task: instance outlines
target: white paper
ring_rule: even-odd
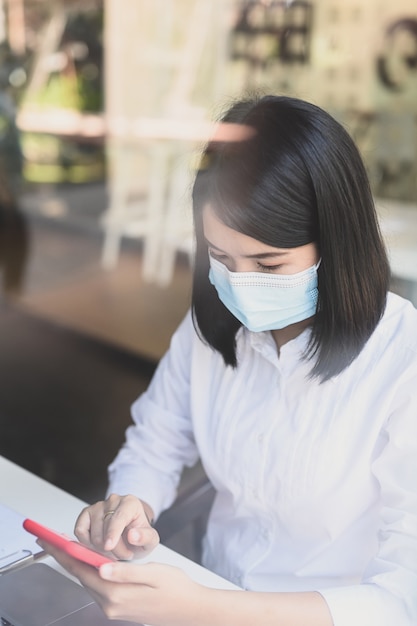
[[[36,537],[27,532],[23,527],[24,516],[8,507],[0,503],[0,572],[43,551],[36,542]]]

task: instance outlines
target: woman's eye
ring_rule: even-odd
[[[281,264],[275,265],[265,265],[259,262],[257,262],[258,267],[261,271],[268,272],[272,272],[277,270],[281,268],[282,266]]]

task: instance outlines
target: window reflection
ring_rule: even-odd
[[[417,302],[417,13],[416,0],[400,0],[394,5],[386,0],[209,0],[0,0],[0,329],[7,338],[10,316],[18,314],[20,323],[27,316],[155,365],[167,347],[170,337],[189,306],[193,255],[190,190],[200,149],[213,131],[213,121],[230,100],[243,92],[259,90],[305,98],[325,108],[349,129],[364,157],[392,257],[393,288]],[[18,361],[22,388],[31,389],[34,366],[29,373],[21,364],[37,362],[38,351],[31,362],[28,353]],[[18,401],[1,389],[0,413],[11,413]],[[57,456],[52,449],[44,453],[48,477],[53,477]],[[44,357],[64,363],[68,354],[55,349]],[[88,383],[79,404],[92,402]],[[124,413],[134,397],[119,397]],[[61,404],[72,389],[61,389]],[[102,395],[116,393],[110,384]],[[17,337],[7,347],[20,345]],[[84,359],[82,348],[76,358]]]

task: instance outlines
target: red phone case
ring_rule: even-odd
[[[99,553],[76,541],[72,540],[61,534],[30,519],[25,519],[22,526],[30,533],[62,550],[71,556],[81,561],[97,568],[104,564],[114,562],[110,558]]]

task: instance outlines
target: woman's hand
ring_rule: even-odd
[[[275,626],[280,623],[289,626],[331,626],[333,622],[328,606],[319,592],[252,592],[233,590],[212,589],[194,582],[179,568],[157,563],[145,564],[118,562],[102,565],[98,570],[75,559],[58,549],[43,541],[39,544],[58,561],[65,569],[79,580],[110,619],[117,619],[156,626],[249,626],[259,624],[266,626]]]
[[[194,582],[180,569],[172,566],[154,563],[144,564],[117,562],[103,566],[98,570],[75,559],[49,544],[43,541],[39,544],[60,563],[69,573],[78,578],[107,616],[109,618],[149,624],[157,626],[194,626],[202,622],[201,616],[203,612],[202,604],[203,596],[210,590]]]
[[[74,532],[78,539],[83,543],[101,551],[110,552],[118,559],[126,560],[146,555],[158,545],[159,541],[158,533],[151,525],[151,520],[153,516],[153,512],[147,504],[142,502],[136,497],[131,495],[123,496],[112,494],[107,500],[98,502],[83,509],[76,522]]]

